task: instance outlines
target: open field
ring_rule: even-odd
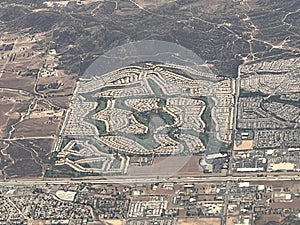
[[[300,200],[299,198],[295,198],[297,199],[294,199],[290,202],[275,202],[270,204],[270,208],[276,209],[277,208],[289,208],[298,209],[300,204]]]
[[[9,154],[12,160],[9,165],[5,170],[5,172],[6,176],[11,178],[16,177],[38,177],[42,176],[42,167],[38,161],[37,160],[37,159],[29,149],[25,148],[17,143],[12,143],[9,147],[6,152]]]
[[[41,118],[28,119],[23,121],[16,126],[16,131],[13,136],[14,138],[29,137],[42,137],[55,135],[57,131],[59,125],[59,121],[50,122],[48,118],[43,117]],[[47,129],[45,129],[45,126],[47,126]]]
[[[241,144],[237,145],[237,143],[235,143],[233,150],[237,150],[235,151],[242,150],[249,150],[253,149],[253,147],[254,141],[252,140],[243,140]]]
[[[265,225],[271,222],[275,222],[281,224],[282,220],[283,222],[284,220],[286,218],[281,215],[276,214],[272,214],[270,215],[263,215],[256,219],[255,224],[256,225]]]
[[[42,66],[44,62],[44,52],[47,51],[47,46],[44,41],[47,40],[47,36],[43,35],[36,35],[35,39],[28,35],[19,35],[15,36],[14,34],[6,33],[1,37],[4,45],[11,45],[12,47],[3,52],[8,54],[4,58],[3,66],[0,75],[0,87],[5,88],[10,88],[18,90],[24,90],[28,92],[34,93],[34,89],[36,81],[37,72]],[[36,72],[31,72],[34,70]]]
[[[188,218],[184,219],[178,219],[178,224],[181,225],[205,225],[203,224],[208,225],[220,225],[221,223],[221,218]]]
[[[113,220],[103,220],[104,224],[105,225],[121,225],[125,224],[125,221],[123,220],[111,219]],[[87,224],[90,225],[94,225],[92,222],[91,224]]]
[[[51,159],[51,154],[55,143],[55,139],[48,139],[44,138],[46,139],[37,139],[19,140],[18,143],[20,143],[25,148],[30,149],[33,153],[38,159],[41,162],[45,165],[48,164]]]
[[[13,103],[7,104],[1,104],[0,102],[0,115],[1,113],[0,122],[1,125],[0,130],[0,136],[1,138],[5,138],[7,135],[7,125],[10,119],[17,120],[19,116],[19,113],[17,112],[13,112],[14,110],[14,105]]]
[[[63,73],[64,72],[60,70],[55,72],[57,72],[57,76],[41,77],[39,80],[39,85],[47,85],[55,83],[59,83],[61,85],[57,88],[47,88],[44,90],[40,90],[39,92],[49,97],[53,97],[66,96],[72,94],[74,90],[76,82],[76,77],[74,76],[66,75]]]
[[[10,77],[2,77],[0,80],[0,88],[9,88],[19,90],[23,90],[29,92],[33,92],[34,85],[35,81],[34,79],[30,77],[26,77],[18,78],[12,76]]]
[[[8,130],[10,129],[10,125],[17,121],[20,117],[22,112],[28,107],[30,99],[31,99],[30,96],[20,94],[16,91],[6,91],[2,90],[4,91],[0,91],[0,116],[1,114],[0,121],[0,137],[4,138],[8,136]]]
[[[28,220],[28,225],[50,225],[51,223],[51,221],[39,220],[30,220],[29,222]]]
[[[199,163],[202,157],[203,156],[191,156],[191,157],[187,163],[178,171],[178,175],[198,175],[202,173],[204,173],[203,172],[202,168],[201,168]]]
[[[171,156],[167,157],[157,157],[155,158],[153,163],[151,166],[135,167],[129,167],[128,174],[129,175],[147,176],[147,175],[168,176],[172,176],[177,175],[178,171],[179,171],[186,166],[189,161],[191,160],[191,156]],[[195,164],[190,167],[191,168],[195,168]]]
[[[5,151],[7,162],[8,167],[3,171],[8,177],[12,177],[16,176],[21,177],[30,177],[41,176],[46,170],[46,169],[50,167],[51,155],[51,151],[55,142],[55,139],[29,139],[25,140],[12,141],[6,151]]]
[[[238,215],[237,217],[229,216],[227,218],[227,225],[235,225],[238,220]]]
[[[59,95],[53,96],[49,96],[48,99],[51,103],[59,107],[64,109],[68,108],[70,100],[71,100],[72,95],[70,93],[69,95],[63,96],[57,96]]]
[[[147,8],[157,8],[164,5],[164,4],[168,4],[177,1],[175,0],[132,0],[132,2],[133,2],[140,6],[140,7]]]
[[[29,117],[31,119],[45,118],[44,117],[48,118],[49,116],[62,117],[63,112],[62,111],[56,112],[53,110],[46,110],[48,111],[32,112]]]

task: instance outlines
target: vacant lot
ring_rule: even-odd
[[[205,225],[203,224],[208,225],[220,225],[221,223],[221,219],[219,218],[187,218],[185,219],[179,219],[178,222],[179,225]]]
[[[20,118],[20,113],[24,111],[28,106],[30,101],[30,97],[17,93],[19,92],[11,91],[0,91],[0,138],[4,138],[8,136],[8,130],[10,129],[10,125],[15,122]]]
[[[135,167],[129,167],[128,173],[129,175],[142,176],[176,176],[178,172],[179,171],[187,165],[192,156],[170,156],[168,157],[156,157],[154,160],[153,165],[149,166]]]
[[[281,223],[284,219],[285,217],[282,216],[277,214],[273,214],[269,215],[263,215],[257,218],[255,222],[255,225],[264,225],[270,223],[268,222],[272,222]]]
[[[9,88],[14,89],[27,91],[33,93],[34,87],[35,79],[31,77],[20,77],[16,78],[14,74],[4,74],[0,81],[0,88]]]
[[[18,143],[12,143],[8,149],[7,148],[7,153],[11,155],[12,160],[10,165],[4,171],[7,176],[7,177],[11,178],[16,177],[38,177],[42,176],[42,167],[39,163],[39,160],[28,148],[24,147]]]
[[[50,225],[51,223],[51,221],[47,221],[37,220],[29,220],[28,223],[28,225]]]
[[[243,140],[241,144],[239,145],[238,146],[235,142],[234,149],[232,150],[249,150],[253,149],[253,147],[254,141],[252,140]]]
[[[199,162],[201,158],[201,156],[191,156],[191,157],[187,163],[178,171],[178,175],[196,175],[194,174],[199,175],[201,173],[203,173],[203,171],[199,164]]]
[[[131,2],[134,2],[140,6],[142,7],[149,8],[147,7],[152,8],[156,8],[161,6],[165,4],[171,3],[177,1],[175,0],[134,0]]]
[[[12,103],[7,104],[3,103],[0,103],[0,116],[1,114],[0,121],[0,138],[8,137],[7,136],[7,132],[5,132],[7,127],[8,122],[11,116],[12,117],[17,117],[17,114],[15,112],[11,112],[14,110],[14,104]]]
[[[42,137],[55,135],[59,125],[59,121],[50,122],[48,118],[40,118],[38,119],[28,119],[23,121],[16,126],[16,131],[13,136],[14,137],[18,138],[23,137]],[[46,127],[47,129],[44,128]]]

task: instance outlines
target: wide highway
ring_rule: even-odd
[[[0,185],[40,185],[48,183],[49,184],[78,184],[82,183],[101,184],[131,184],[137,183],[141,184],[146,183],[144,184],[163,182],[173,182],[182,183],[189,182],[187,183],[208,182],[232,182],[249,182],[262,181],[266,182],[277,181],[300,181],[300,177],[298,175],[287,175],[275,177],[276,176],[261,177],[241,176],[243,177],[229,176],[222,176],[200,177],[164,177],[166,178],[154,176],[142,177],[127,176],[119,177],[115,176],[111,177],[99,177],[99,179],[21,179],[1,180]]]

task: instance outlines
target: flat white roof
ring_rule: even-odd
[[[295,164],[287,162],[288,163],[280,163],[274,164],[270,164],[268,170],[274,171],[283,170],[294,170],[295,166]]]
[[[249,187],[250,185],[250,183],[248,182],[241,182],[237,185],[239,185],[239,187]]]
[[[252,168],[237,168],[237,172],[251,172],[261,171],[265,170],[261,167],[255,168],[250,167]]]

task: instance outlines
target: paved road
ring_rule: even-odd
[[[238,102],[240,94],[241,79],[240,74],[240,66],[238,69],[237,77],[235,81],[235,97],[234,110],[233,127],[232,133],[233,137],[233,141],[234,141],[236,132],[237,130],[237,125],[238,107]],[[230,161],[229,160],[228,175],[231,175],[233,171],[232,164],[232,157]],[[231,151],[233,151],[232,149]],[[231,155],[233,155],[232,153]]]
[[[223,212],[222,221],[221,225],[226,225],[227,223],[227,211],[228,207],[229,195],[231,186],[231,182],[229,181],[227,181],[226,184],[226,190],[224,198],[224,207]]]
[[[40,139],[53,139],[56,137],[53,135],[49,135],[51,136],[37,136],[33,137],[35,136],[29,137],[31,136],[27,137],[28,136],[24,137],[20,137],[8,138],[0,139],[0,141],[12,141],[25,140]]]
[[[300,181],[300,177],[297,175],[286,176],[281,177],[235,177],[231,176],[223,177],[216,176],[210,177],[183,177],[161,178],[157,178],[156,176],[148,177],[101,177],[93,179],[53,179],[49,180],[41,179],[28,179],[12,180],[0,181],[0,185],[25,185],[46,184],[46,183],[53,184],[77,184],[82,183],[103,184],[107,184],[122,183],[126,184],[135,183],[145,184],[161,182],[176,182],[180,183],[191,182],[224,182],[249,181],[249,182],[258,181],[262,181],[266,182],[275,181]]]

